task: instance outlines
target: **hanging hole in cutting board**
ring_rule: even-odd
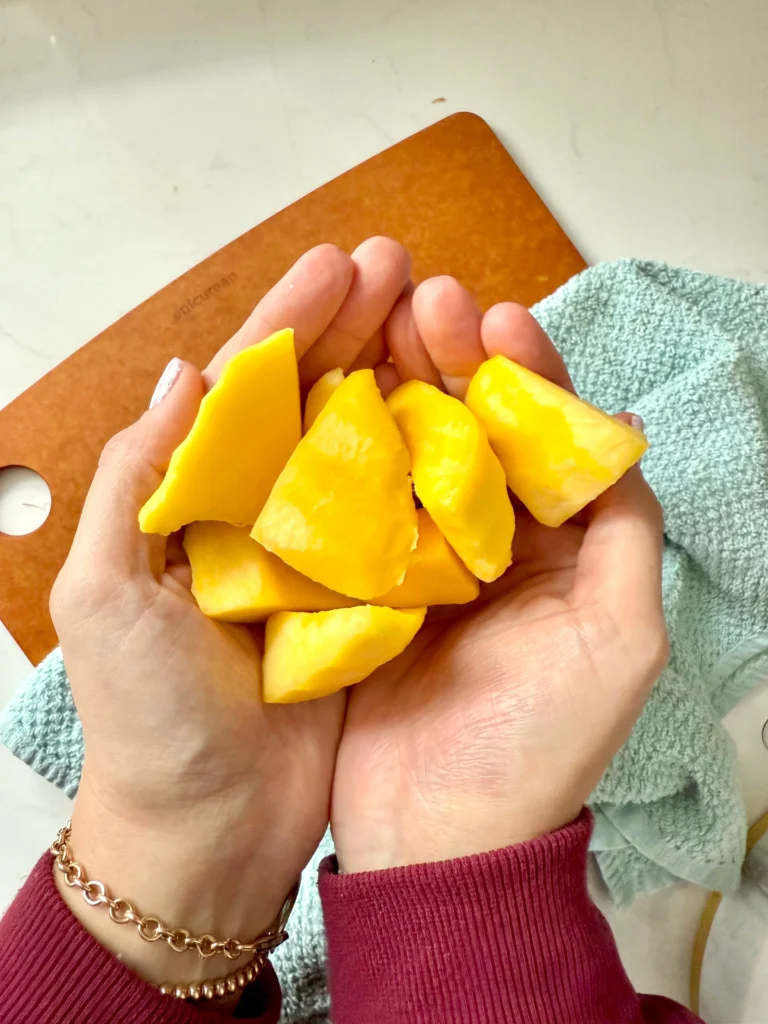
[[[23,466],[5,466],[0,469],[0,533],[15,536],[30,534],[41,527],[48,517],[51,506],[51,492],[44,478],[35,471]]]

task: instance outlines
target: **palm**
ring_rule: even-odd
[[[262,642],[259,629],[218,624],[204,616],[183,584],[167,573],[156,588],[150,611],[128,626],[107,607],[105,627],[96,638],[90,634],[88,609],[61,635],[77,706],[89,741],[88,754],[92,764],[101,766],[90,784],[139,820],[183,811],[191,805],[237,801],[241,793],[252,794],[254,818],[282,823],[281,857],[290,872],[309,858],[326,825],[328,790],[344,707],[342,696],[293,706],[264,705],[259,698]],[[271,865],[278,882],[289,888],[293,877],[280,879],[281,864]],[[100,678],[113,681],[109,687],[93,686]]]
[[[280,859],[270,868],[279,881],[281,871],[296,872],[292,865],[308,861],[327,824],[328,791],[344,712],[343,694],[317,701],[292,705],[266,705],[259,699],[263,629],[219,624],[207,619],[196,608],[185,619],[185,638],[180,645],[199,679],[204,680],[204,692],[196,691],[193,718],[200,716],[199,728],[191,721],[194,736],[205,735],[210,748],[206,758],[206,771],[200,775],[201,784],[217,797],[243,785],[245,775],[249,776],[259,793],[258,817],[281,832]],[[178,686],[169,694],[168,714],[176,713],[171,704],[177,702],[189,721],[190,705],[188,686]],[[283,881],[286,888],[292,883],[289,876]]]
[[[167,646],[168,664],[174,664],[160,701],[155,700],[150,728],[159,734],[176,736],[179,747],[175,760],[200,757],[199,736],[206,736],[206,772],[200,775],[200,788],[222,791],[232,787],[245,771],[258,778],[274,780],[277,785],[266,788],[283,800],[287,791],[311,794],[315,786],[321,792],[333,768],[333,753],[341,725],[344,704],[341,696],[299,705],[266,705],[260,700],[263,627],[234,626],[212,621],[201,613],[186,589],[172,581],[166,583],[161,600],[168,610],[162,615],[163,634],[153,639],[155,655]],[[196,740],[194,750],[183,749],[187,733]],[[178,723],[184,721],[187,726],[180,736]],[[323,798],[315,802],[322,815]],[[198,683],[194,691],[189,684],[191,677]],[[200,797],[212,795],[201,791]]]
[[[406,794],[417,795],[411,817],[436,821],[443,816],[440,793],[449,774],[453,797],[470,808],[482,791],[495,787],[514,792],[516,777],[530,770],[537,751],[528,739],[532,717],[544,716],[556,686],[579,692],[582,678],[595,672],[589,646],[583,642],[581,619],[571,600],[582,529],[573,526],[556,534],[526,518],[518,529],[519,547],[528,551],[500,580],[485,589],[479,600],[459,613],[444,615],[438,609],[408,652],[351,692],[337,771],[334,805],[344,807],[344,820],[365,816],[371,792],[397,804]],[[558,678],[557,651],[567,658],[568,672]],[[334,830],[345,827],[337,819]]]

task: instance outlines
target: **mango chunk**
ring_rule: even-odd
[[[501,355],[497,355],[480,366],[470,383],[465,402],[485,426],[492,446],[504,468],[508,485],[539,522],[557,528],[620,478],[646,451],[648,443],[643,433],[617,420],[547,380]]]
[[[329,371],[316,381],[308,393],[305,404],[303,428],[305,434],[310,429],[332,394],[344,379],[344,372],[340,367]]]
[[[251,538],[249,529],[218,522],[199,522],[188,525],[184,537],[184,546],[190,561],[193,581],[192,592],[201,610],[210,618],[233,622],[254,622],[266,620],[273,613],[284,610],[315,611],[352,606],[354,602],[301,575]]]
[[[417,546],[413,553],[403,582],[371,603],[395,608],[410,608],[426,605],[464,604],[475,600],[479,593],[479,582],[458,557],[436,525],[425,508],[417,509],[418,523],[418,539]]]
[[[281,473],[252,531],[253,538],[305,576],[345,595],[365,601],[380,596],[402,581],[417,540],[417,519],[409,473],[409,454],[380,394],[372,370],[359,370],[347,376],[332,394],[307,434],[302,438]]]
[[[401,610],[364,605],[351,608],[312,613],[279,612],[267,620],[265,651],[263,662],[263,698],[266,703],[291,703],[323,697],[363,680],[378,667],[402,652],[421,627],[426,613],[426,608]]]
[[[255,522],[277,478],[302,435],[298,374],[292,330],[286,329],[232,357],[225,366],[220,379],[202,400],[195,422],[185,440],[175,450],[162,483],[138,514],[142,532],[167,535],[196,520],[215,520],[250,526]]]
[[[414,488],[422,504],[459,557],[472,573],[486,583],[498,578],[510,564],[514,523],[514,513],[508,495],[502,467],[491,449],[484,429],[472,412],[458,400],[422,381],[412,380],[398,387],[389,397],[387,405],[405,440],[411,455]]]

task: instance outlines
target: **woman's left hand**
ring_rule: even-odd
[[[85,764],[73,815],[72,852],[91,878],[103,880],[112,895],[132,899],[140,911],[199,934],[250,939],[269,927],[327,826],[331,779],[344,709],[344,695],[293,706],[263,706],[260,697],[260,630],[207,620],[190,596],[188,574],[178,543],[140,533],[136,515],[159,484],[172,453],[193,424],[202,395],[230,354],[285,326],[294,326],[302,383],[306,386],[332,366],[375,365],[383,354],[382,326],[409,277],[409,257],[397,242],[371,238],[350,257],[330,244],[309,251],[260,303],[249,320],[203,374],[182,363],[168,395],[107,445],[87,499],[72,550],[53,590],[51,609],[85,736]],[[178,956],[163,944],[141,942],[135,928],[113,924],[103,908],[86,907],[76,890],[61,889],[73,910],[98,939],[151,982],[192,981],[225,973],[220,957]]]
[[[332,829],[341,870],[350,873],[460,857],[517,844],[555,830],[575,818],[632,727],[667,659],[667,640],[661,594],[662,512],[638,465],[575,518],[556,530],[542,526],[524,509],[518,508],[511,568],[493,584],[482,587],[479,601],[458,608],[434,609],[422,630],[403,654],[351,689],[333,788]],[[472,296],[452,278],[429,279],[400,301],[388,325],[389,346],[401,378],[423,378],[461,397],[473,373],[485,358],[502,353],[571,392],[574,388],[555,346],[525,308],[502,302],[482,316]]]

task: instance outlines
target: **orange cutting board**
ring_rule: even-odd
[[[349,251],[371,234],[386,234],[402,241],[412,254],[415,281],[436,274],[452,274],[475,293],[483,308],[506,298],[532,305],[582,269],[586,264],[487,124],[474,114],[462,113],[444,119],[340,176],[236,239],[144,302],[75,353],[0,412],[0,466],[27,466],[44,476],[53,496],[48,521],[36,533],[18,538],[0,534],[0,617],[30,660],[37,664],[57,643],[47,608],[50,588],[66,556],[101,448],[109,437],[140,416],[167,361],[178,355],[202,367],[240,325],[260,298],[307,248],[328,240]]]

